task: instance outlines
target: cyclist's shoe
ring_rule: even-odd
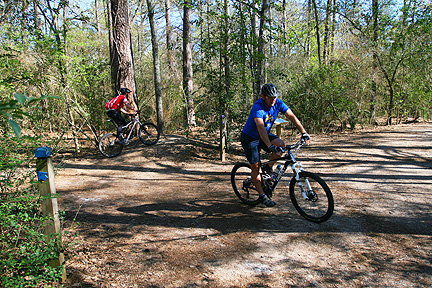
[[[267,206],[268,207],[272,207],[276,205],[276,203],[267,196],[268,195],[262,194],[259,198],[261,203]]]
[[[120,139],[116,139],[115,142],[115,144],[119,144],[122,145],[126,144],[125,141],[125,140]]]

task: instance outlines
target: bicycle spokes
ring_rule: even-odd
[[[254,184],[252,184],[252,180],[251,177],[249,177],[243,181],[243,185],[242,189],[245,191],[251,187],[249,186]]]
[[[314,192],[313,188],[312,188],[308,178],[304,178],[304,181],[298,181],[297,185],[299,186],[303,197],[306,201],[318,202],[318,194]],[[306,185],[306,190],[303,184],[304,182]]]
[[[298,176],[293,178],[290,184],[290,196],[294,206],[299,213],[308,220],[315,222],[322,222],[327,220],[333,213],[334,203],[331,192],[326,183],[317,175],[311,172],[301,171]]]
[[[250,205],[256,205],[259,203],[258,194],[257,190],[252,181],[251,174],[251,168],[249,163],[237,163],[233,168],[231,175],[231,182],[235,193],[240,200],[244,203]]]

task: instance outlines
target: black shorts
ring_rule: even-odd
[[[126,123],[125,119],[124,119],[119,111],[114,109],[109,109],[111,110],[107,110],[107,115],[114,120],[114,121],[118,126],[122,126],[126,124]]]
[[[250,164],[254,164],[259,162],[260,160],[260,150],[262,149],[268,153],[272,152],[269,149],[261,139],[257,139],[253,138],[242,132],[241,135],[240,140],[243,148],[245,152],[246,157]],[[269,133],[269,137],[270,141],[271,142],[279,137],[273,134]]]

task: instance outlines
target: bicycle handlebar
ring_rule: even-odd
[[[140,114],[140,112],[142,111],[138,110],[133,113],[128,113],[129,116],[138,116],[136,115]]]
[[[302,139],[300,140],[296,143],[292,145],[283,147],[281,147],[284,151],[284,153],[289,151],[292,150],[299,148],[307,143],[306,142],[304,139]]]

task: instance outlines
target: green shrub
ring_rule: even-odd
[[[51,268],[49,264],[51,260],[59,257],[60,249],[54,240],[47,243],[43,223],[47,220],[40,210],[41,199],[35,184],[31,179],[36,175],[35,169],[23,164],[34,161],[34,150],[38,142],[31,138],[14,138],[0,137],[0,217],[0,287],[44,287],[56,285],[64,267]]]

